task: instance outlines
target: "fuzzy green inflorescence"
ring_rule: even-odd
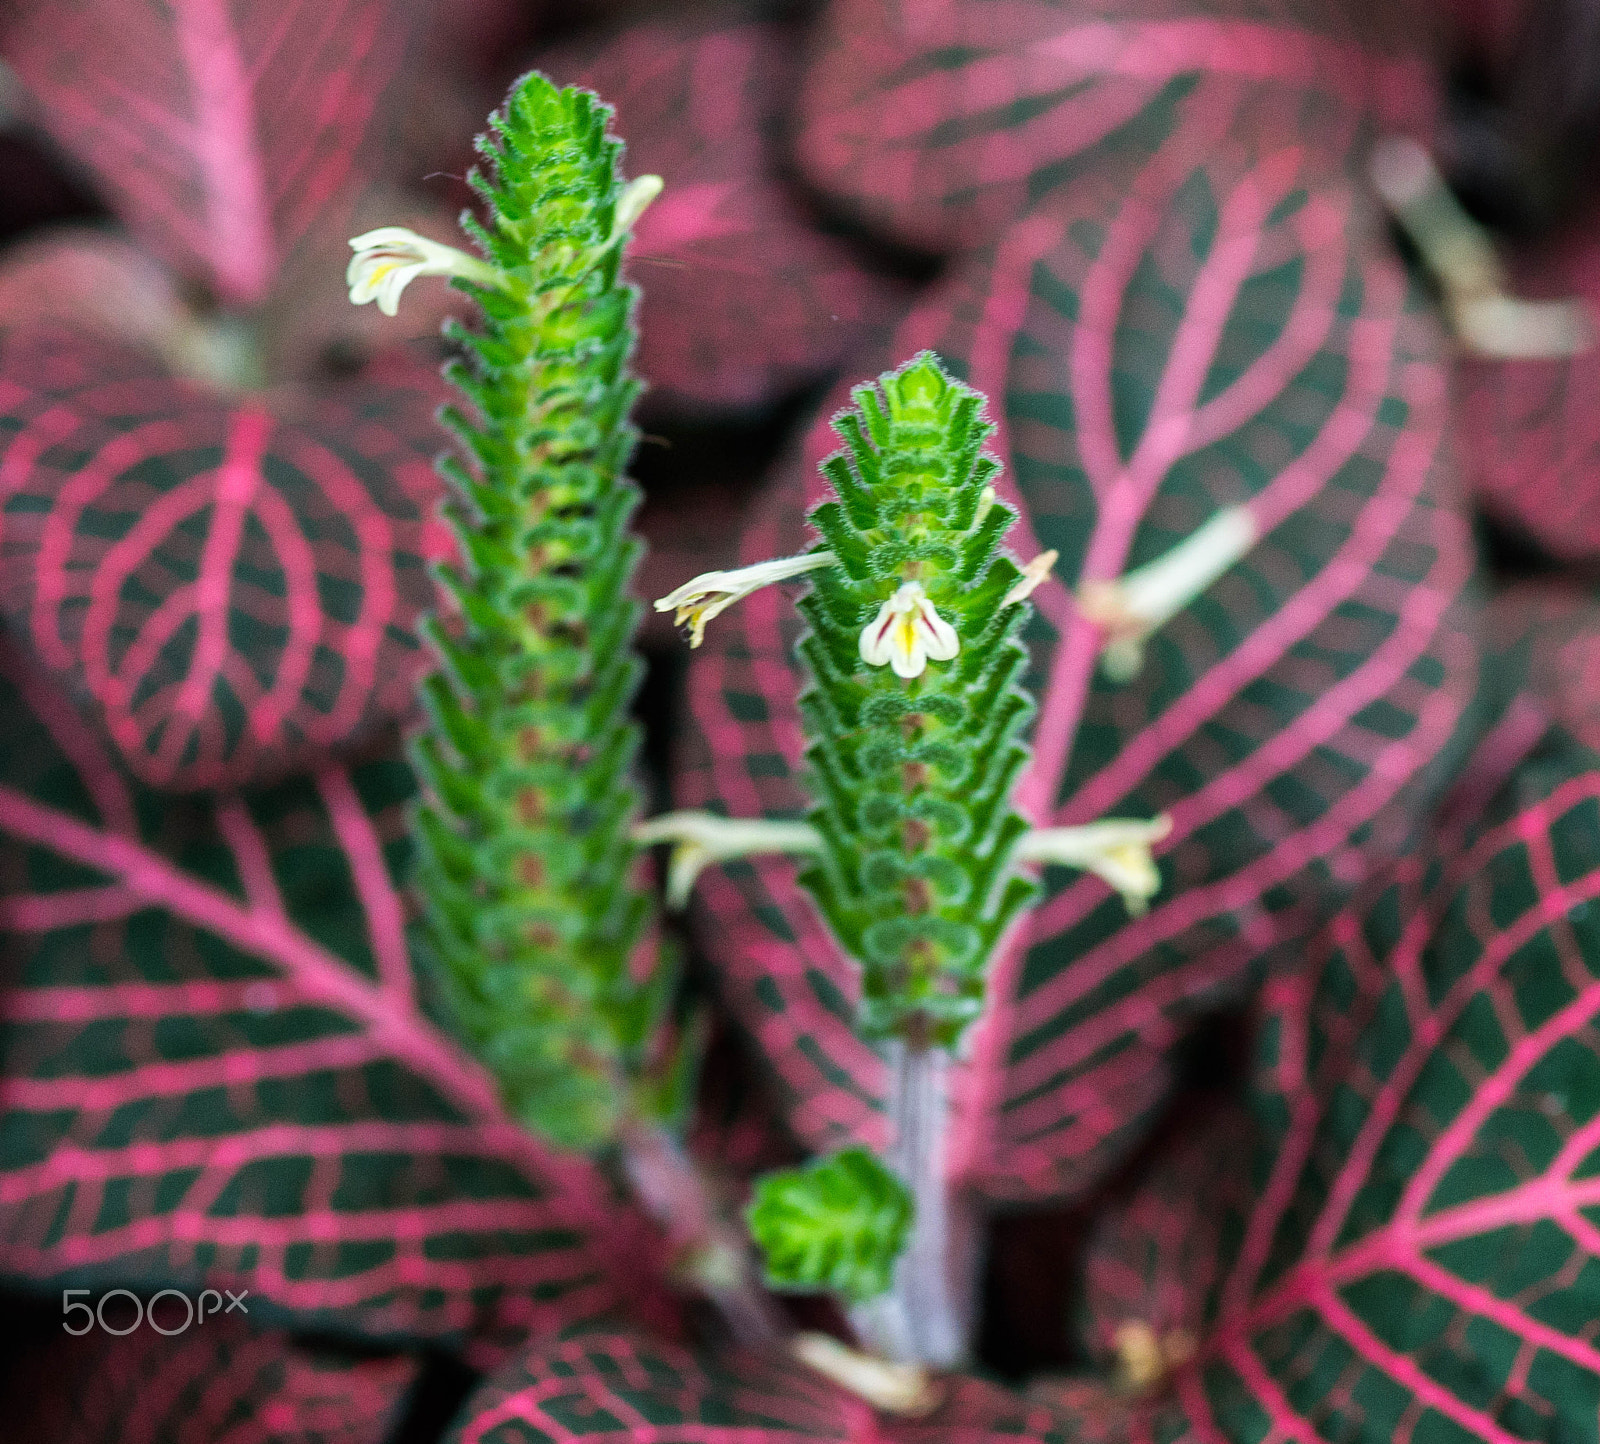
[[[469,405],[442,413],[467,457],[441,463],[453,493],[445,509],[464,562],[440,570],[441,583],[458,606],[460,622],[432,620],[426,632],[444,665],[423,686],[431,725],[414,746],[426,793],[416,826],[426,943],[437,961],[457,1024],[499,1080],[511,1106],[529,1127],[561,1146],[591,1148],[610,1140],[628,1106],[628,1076],[651,1030],[664,987],[635,980],[630,967],[648,922],[649,900],[635,880],[636,849],[628,834],[640,802],[629,775],[639,738],[628,711],[641,671],[630,645],[640,610],[627,589],[641,548],[626,529],[638,495],[624,473],[637,437],[628,417],[640,384],[630,375],[635,291],[618,278],[623,237],[616,233],[621,143],[606,133],[610,111],[591,94],[530,75],[520,81],[478,145],[488,170],[469,177],[484,203],[485,223],[462,220],[495,272],[494,283],[456,280],[482,308],[481,328],[452,332],[465,357],[446,373]]]
[[[1028,824],[1008,805],[1012,786],[1030,754],[1020,736],[1034,705],[1019,683],[1029,658],[1017,635],[1032,605],[1007,597],[1023,574],[999,548],[1016,515],[989,487],[1000,463],[982,450],[992,426],[981,418],[982,396],[945,373],[935,356],[927,353],[852,393],[856,405],[833,420],[846,447],[822,464],[837,496],[813,509],[810,519],[839,565],[818,572],[799,606],[810,627],[798,650],[810,681],[801,699],[814,801],[810,819],[823,841],[817,860],[801,877],[839,941],[864,967],[860,1030],[868,1038],[904,1037],[914,1045],[952,1044],[983,1007],[985,967],[1001,933],[1034,893],[1034,884],[1007,868],[1011,848]],[[867,628],[900,625],[888,610],[913,582],[960,645],[948,660],[927,659],[914,677],[865,661]]]
[[[913,1202],[905,1185],[869,1152],[855,1147],[797,1168],[768,1174],[757,1180],[746,1216],[749,1228],[763,1255],[770,1284],[782,1290],[829,1290],[854,1303],[881,1295],[890,1285],[895,1261],[903,1248],[913,1220]]]

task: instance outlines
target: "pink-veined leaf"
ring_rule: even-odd
[[[355,1444],[384,1444],[419,1373],[418,1359],[405,1355],[357,1357],[210,1317],[187,1328],[184,1301],[170,1295],[154,1301],[158,1330],[145,1323],[117,1338],[96,1328],[84,1337],[61,1336],[23,1356],[28,1386],[15,1401],[6,1426],[11,1438],[66,1444]],[[121,1330],[133,1316],[133,1302],[119,1298],[106,1309],[106,1317]],[[69,1315],[76,1327],[82,1313]]]
[[[584,1158],[553,1155],[508,1117],[490,1078],[425,1015],[407,955],[403,904],[391,878],[408,845],[404,818],[413,778],[390,744],[362,762],[332,762],[277,785],[208,798],[155,793],[136,784],[44,675],[8,648],[0,713],[0,921],[6,988],[0,999],[0,1275],[53,1287],[249,1285],[255,1317],[365,1336],[469,1340],[486,1356],[537,1331],[595,1316],[625,1300],[653,1307],[647,1269],[657,1250],[640,1220]]]
[[[1474,550],[1445,445],[1447,380],[1442,343],[1339,164],[1312,130],[1299,137],[1263,123],[1250,91],[1197,88],[1124,149],[1050,196],[995,243],[968,256],[908,315],[889,350],[853,371],[868,375],[929,346],[990,399],[1006,493],[1025,515],[1009,542],[1021,559],[1057,548],[1055,575],[1034,594],[1035,755],[1018,801],[1040,823],[1171,814],[1175,828],[1158,850],[1164,884],[1146,916],[1133,920],[1097,878],[1053,870],[1021,941],[994,964],[990,1007],[959,1076],[951,1163],[961,1180],[1014,1200],[1080,1194],[1126,1154],[1170,1087],[1169,1053],[1196,1017],[1240,995],[1315,926],[1372,864],[1398,852],[1482,728]],[[854,978],[794,883],[792,862],[773,860],[702,874],[706,940],[730,1003],[784,1087],[791,1126],[814,1149],[881,1139],[883,1064],[849,1027]],[[717,619],[693,666],[678,803],[793,817],[803,809],[791,603],[773,587]],[[1101,633],[1076,607],[1071,588],[1152,561],[1225,506],[1247,506],[1263,536],[1250,553],[1151,640],[1137,680],[1114,685],[1095,666]],[[799,520],[831,434],[819,423],[805,460],[765,503],[740,544],[744,563],[797,551],[808,541]]]
[[[1503,362],[1469,361],[1462,367],[1462,445],[1477,501],[1488,514],[1562,561],[1591,561],[1600,556],[1600,358],[1594,355],[1561,360]]]
[[[6,331],[58,327],[87,332],[102,339],[161,353],[172,346],[188,316],[171,273],[127,238],[88,228],[61,228],[8,248],[0,265],[0,328]]]
[[[658,401],[695,410],[745,408],[767,404],[826,375],[902,302],[900,286],[870,271],[780,179],[773,151],[782,109],[793,90],[794,33],[776,25],[655,24],[630,26],[600,48],[545,52],[534,62],[560,83],[588,85],[617,108],[616,131],[627,139],[629,174],[660,173],[666,188],[636,226],[632,261],[643,289],[637,368]]]
[[[1590,589],[1557,580],[1518,583],[1494,596],[1485,612],[1486,632],[1507,685],[1521,688],[1520,706],[1526,711],[1537,710],[1590,748],[1600,752],[1600,601]]]
[[[8,8],[0,28],[0,52],[38,102],[38,120],[62,148],[87,167],[108,201],[141,242],[182,274],[207,284],[227,303],[252,306],[267,297],[283,257],[326,210],[352,190],[364,147],[378,139],[380,106],[406,48],[417,7],[406,0],[285,0],[266,6],[243,0],[174,0],[156,6],[113,0],[30,0]]]
[[[1463,359],[1458,408],[1466,475],[1481,507],[1492,516],[1561,561],[1593,561],[1600,557],[1600,347],[1569,358],[1528,360]],[[1518,295],[1581,299],[1600,326],[1600,247],[1594,240],[1597,213],[1592,209],[1564,238],[1529,255],[1513,255],[1512,288]]]
[[[1101,1366],[1128,1365],[1126,1331],[1135,1328],[1168,1353],[1192,1351],[1200,1339],[1217,1271],[1224,1258],[1223,1232],[1230,1217],[1245,1212],[1253,1201],[1250,1182],[1252,1132],[1248,1116],[1234,1100],[1212,1096],[1180,1108],[1167,1127],[1169,1136],[1152,1163],[1102,1203],[1086,1244],[1083,1265],[1082,1343]]]
[[[0,609],[13,632],[98,719],[129,768],[149,784],[177,790],[238,784],[338,747],[411,710],[421,655],[412,622],[434,600],[424,558],[436,550],[432,375],[351,383],[332,398],[305,401],[300,417],[281,420],[257,400],[228,400],[166,376],[155,359],[72,332],[45,328],[0,338]]]
[[[1369,104],[1381,109],[1388,124],[1417,124],[1432,111],[1435,82],[1417,58],[1406,6],[1349,8],[1319,0],[1276,0],[1266,5],[1188,0],[1070,4],[1052,0],[832,0],[821,20],[799,99],[796,157],[807,176],[878,231],[906,244],[943,252],[990,240],[1051,189],[1099,165],[1114,164],[1141,127],[1169,125],[1179,104],[1202,90],[1256,89],[1271,126],[1287,136],[1313,124],[1329,150],[1341,150],[1357,132]]]
[[[786,1358],[733,1353],[699,1356],[631,1333],[580,1333],[530,1350],[508,1364],[468,1400],[448,1444],[574,1444],[582,1438],[613,1444],[727,1444],[783,1444],[807,1439],[840,1443],[870,1439],[889,1444],[1112,1444],[1122,1411],[1101,1389],[1085,1388],[1066,1405],[1032,1401],[979,1379],[955,1375],[939,1380],[945,1397],[933,1413],[914,1421],[893,1418],[834,1388],[806,1367]]]
[[[1255,1206],[1229,1221],[1229,1263],[1211,1294],[1209,1326],[1195,1362],[1176,1377],[1178,1409],[1141,1437],[1248,1444],[1353,1440],[1559,1441],[1593,1439],[1600,1414],[1600,832],[1600,758],[1557,734],[1524,765],[1472,829],[1400,862],[1330,923],[1307,952],[1305,973],[1275,999],[1262,1034],[1256,1112],[1265,1136],[1254,1167]]]

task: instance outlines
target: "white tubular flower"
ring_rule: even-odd
[[[891,665],[896,674],[908,680],[922,674],[928,660],[949,661],[959,653],[960,641],[954,629],[938,615],[919,582],[904,583],[881,607],[877,615],[860,635],[860,653],[862,660],[872,666]]]
[[[1121,895],[1130,915],[1142,916],[1162,884],[1150,848],[1170,834],[1173,824],[1169,815],[1161,814],[1151,820],[1105,819],[1081,826],[1037,829],[1024,834],[1018,841],[1012,856],[1015,862],[1038,862],[1077,868],[1096,874]]]
[[[1465,347],[1479,357],[1510,360],[1557,359],[1581,355],[1594,348],[1597,338],[1596,321],[1589,307],[1581,300],[1527,301],[1497,294],[1460,300],[1449,307],[1450,320],[1458,338]]]
[[[1142,665],[1144,644],[1150,635],[1203,592],[1250,550],[1260,535],[1258,525],[1249,507],[1232,507],[1218,513],[1165,555],[1113,582],[1091,581],[1080,584],[1077,597],[1079,611],[1106,631],[1102,665],[1108,677],[1121,683],[1133,679]]]
[[[890,1362],[848,1347],[827,1334],[804,1332],[794,1337],[789,1347],[794,1356],[839,1387],[860,1397],[882,1412],[916,1419],[929,1413],[941,1403],[945,1394],[922,1365]]]
[[[645,175],[636,178],[627,184],[615,203],[611,230],[605,238],[589,250],[587,264],[598,264],[607,254],[626,240],[637,222],[647,208],[662,192],[664,184],[662,178],[656,175]]]
[[[822,843],[815,829],[803,822],[731,819],[702,811],[681,811],[661,815],[634,826],[632,836],[637,843],[648,846],[666,842],[673,845],[668,874],[666,894],[668,905],[677,910],[685,906],[699,874],[706,866],[758,853],[802,854],[817,851]]]
[[[706,624],[737,601],[767,585],[835,564],[837,559],[830,550],[774,560],[731,571],[712,571],[696,577],[653,603],[656,611],[675,611],[674,624],[680,626],[686,623],[691,627],[691,649],[702,645]]]
[[[664,182],[659,175],[642,175],[628,183],[615,205],[612,232],[609,244],[621,239],[631,230],[645,210],[662,193]]]
[[[1451,190],[1426,149],[1409,137],[1389,136],[1374,146],[1368,172],[1382,199],[1418,247],[1424,261],[1440,283],[1450,324],[1462,346],[1473,354],[1494,359],[1563,358],[1585,353],[1597,343],[1597,324],[1592,310],[1582,298],[1524,302],[1507,294],[1509,279],[1488,232],[1469,216]]]
[[[1116,1360],[1113,1387],[1119,1394],[1136,1398],[1148,1397],[1161,1387],[1173,1372],[1191,1359],[1197,1348],[1197,1341],[1187,1329],[1175,1328],[1160,1336],[1149,1323],[1142,1320],[1127,1320],[1117,1326],[1113,1338]]]
[[[361,305],[376,299],[380,312],[395,317],[400,296],[411,280],[423,276],[458,276],[487,286],[498,284],[498,273],[487,263],[456,248],[427,239],[403,227],[382,227],[350,239],[349,244],[355,252],[348,264],[346,278],[352,304]]]
[[[1368,167],[1369,175],[1382,200],[1419,248],[1426,264],[1447,290],[1457,296],[1484,296],[1503,290],[1507,276],[1487,232],[1469,217],[1449,188],[1427,150],[1410,137],[1395,135],[1380,140],[1372,151]]]
[[[1002,600],[1001,606],[1008,606],[1026,599],[1046,579],[1059,557],[1058,550],[1052,549],[1040,554],[1022,568],[1022,577],[1008,592]]]

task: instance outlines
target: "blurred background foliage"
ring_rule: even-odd
[[[438,449],[431,421],[449,292],[417,286],[394,323],[344,303],[345,238],[372,225],[401,223],[446,240],[468,192],[469,140],[515,76],[536,65],[562,83],[590,84],[616,106],[630,174],[660,172],[668,188],[638,230],[631,275],[645,289],[639,368],[650,387],[638,416],[646,436],[633,468],[647,495],[639,524],[650,546],[639,591],[658,596],[689,575],[734,562],[741,525],[768,469],[795,451],[800,426],[833,381],[875,352],[947,261],[871,228],[806,182],[792,152],[795,100],[820,5],[807,0],[452,0],[328,0],[321,29],[310,6],[284,7],[300,37],[283,44],[328,84],[305,92],[303,71],[255,77],[254,122],[265,127],[262,248],[213,226],[193,173],[232,165],[223,136],[196,133],[174,145],[170,117],[184,106],[166,60],[180,48],[131,0],[6,0],[0,29],[0,333],[59,331],[147,358],[154,368],[233,396],[258,397],[288,423],[329,404],[376,404],[414,463]],[[1441,100],[1433,146],[1467,206],[1503,240],[1519,287],[1530,295],[1581,293],[1599,301],[1600,2],[1588,0],[1410,0],[1410,4],[1302,3],[1433,59]],[[1552,575],[1600,582],[1595,474],[1572,459],[1593,457],[1595,425],[1548,441],[1553,461],[1586,478],[1570,524],[1523,505],[1517,458],[1546,430],[1471,397],[1505,398],[1508,379],[1491,365],[1463,367],[1461,426],[1481,502],[1476,520],[1492,570],[1508,580]],[[998,1217],[984,1287],[983,1363],[1010,1378],[1084,1362],[1066,1321],[1095,1207],[1090,1201]],[[390,1407],[404,1444],[434,1438],[474,1377],[452,1354],[429,1351],[415,1376],[342,1339],[325,1349],[372,1365],[371,1419]],[[751,1072],[735,1040],[719,1039],[707,1068],[700,1142],[737,1172],[795,1156],[778,1125],[752,1125],[743,1107]],[[654,613],[644,643],[651,671],[639,702],[655,798],[666,801],[687,656]],[[1245,1024],[1228,1014],[1187,1038],[1173,1067],[1191,1099],[1225,1089],[1246,1067]],[[52,1304],[0,1299],[9,1400],[62,1369],[34,1347],[59,1319]],[[1123,1176],[1188,1126],[1181,1112],[1162,1123]],[[243,1344],[224,1359],[195,1359],[194,1370],[245,1369]],[[104,1377],[137,1377],[140,1359],[110,1359]],[[436,557],[444,537],[423,522],[416,548]]]

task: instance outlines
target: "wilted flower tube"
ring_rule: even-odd
[[[1445,312],[1458,339],[1467,350],[1479,356],[1498,359],[1560,358],[1585,353],[1597,343],[1597,324],[1592,309],[1581,297],[1558,300],[1524,300],[1508,294],[1509,277],[1488,232],[1465,211],[1426,150],[1409,136],[1384,137],[1374,148],[1367,168],[1378,193],[1420,251],[1423,261],[1441,285]]]
[[[819,551],[799,556],[769,561],[734,570],[720,570],[701,574],[654,603],[655,611],[675,611],[674,624],[690,626],[690,646],[697,649],[703,641],[706,624],[736,602],[765,586],[835,564],[836,558],[831,551]]]
[[[644,847],[664,842],[673,844],[667,882],[667,902],[673,908],[684,908],[700,872],[709,865],[761,853],[809,853],[821,846],[817,832],[804,822],[731,819],[702,811],[679,811],[655,817],[634,827],[633,839]]]
[[[1002,606],[1009,606],[1026,600],[1047,577],[1059,558],[1059,552],[1053,548],[1040,554],[1022,568],[1022,577],[1006,594],[1002,600]]]
[[[1120,893],[1129,912],[1137,917],[1147,911],[1148,901],[1159,891],[1161,880],[1150,848],[1170,834],[1174,823],[1169,815],[1163,813],[1148,821],[1129,819],[1103,819],[1083,826],[1037,829],[1021,836],[1012,855],[1014,862],[1037,862],[1077,868],[1094,873]]]
[[[1200,595],[1251,549],[1259,537],[1259,527],[1250,508],[1241,506],[1220,511],[1164,555],[1114,581],[1086,581],[1078,589],[1079,610],[1107,633],[1101,662],[1105,672],[1113,681],[1126,682],[1136,676],[1142,664],[1144,645],[1149,636]]]

